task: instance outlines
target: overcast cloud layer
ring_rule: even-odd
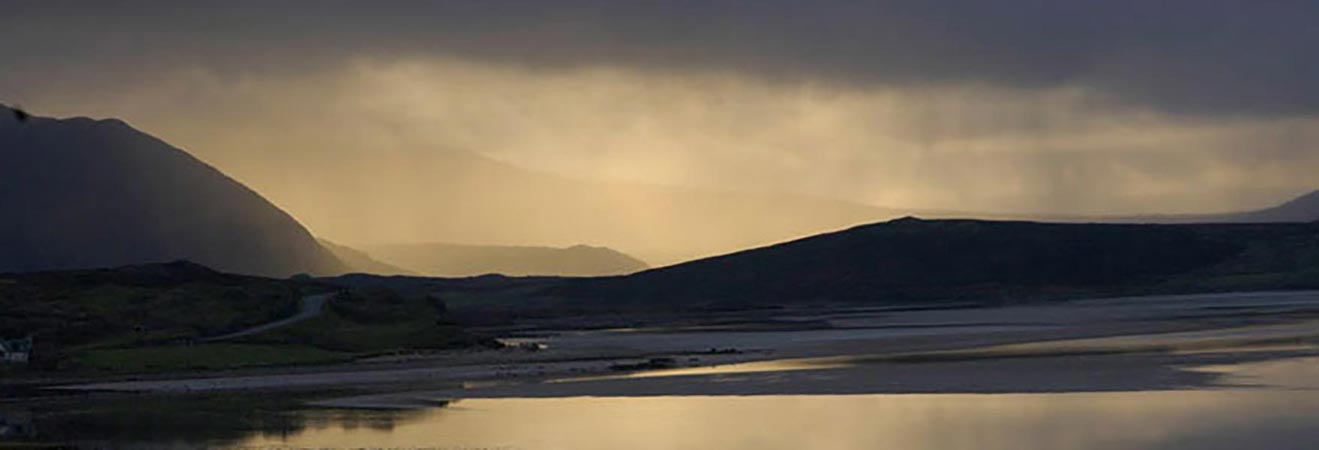
[[[1310,1],[1132,0],[1081,2],[1038,0],[979,1],[969,0],[854,2],[759,1],[749,2],[633,2],[573,1],[488,1],[412,2],[304,1],[147,2],[12,2],[0,20],[7,37],[0,52],[6,63],[4,88],[54,73],[74,79],[106,76],[88,69],[87,63],[106,63],[110,77],[180,65],[227,73],[309,66],[364,55],[442,54],[547,67],[590,65],[626,65],[659,70],[709,69],[738,71],[774,79],[838,81],[867,85],[977,83],[1023,88],[1085,85],[1127,102],[1180,113],[1217,114],[1281,114],[1314,112],[1319,105],[1319,58],[1313,58],[1314,44],[1319,41],[1319,4]]]
[[[1212,211],[1262,206],[1318,187],[1319,158],[1312,144],[1319,135],[1318,3],[1307,1],[1047,1],[914,0],[878,2],[757,1],[753,2],[487,1],[461,2],[11,2],[0,16],[0,102],[24,104],[39,113],[122,117],[220,166],[318,228],[315,178],[369,168],[386,171],[417,164],[409,153],[467,151],[566,176],[750,191],[803,193],[906,208],[1105,214]],[[350,242],[374,237],[328,234]]]

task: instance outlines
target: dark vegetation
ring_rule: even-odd
[[[154,346],[180,343],[260,324],[293,314],[302,295],[310,291],[310,287],[280,280],[224,274],[187,262],[104,269],[0,275],[0,326],[7,337],[34,336],[40,351],[35,352],[44,362],[51,363],[71,355],[95,349]]]
[[[408,297],[427,296],[438,297],[446,304],[450,316],[465,324],[476,326],[504,326],[523,318],[544,319],[548,317],[562,317],[564,326],[572,327],[585,325],[581,315],[599,312],[600,307],[577,305],[554,301],[545,297],[544,293],[547,288],[569,282],[573,278],[551,277],[510,277],[499,275],[487,275],[463,278],[439,278],[412,276],[383,276],[359,273],[318,279],[325,283],[352,289],[389,289]]]
[[[96,401],[69,401],[37,406],[22,416],[31,422],[32,435],[24,439],[36,446],[43,442],[96,442],[110,437],[126,442],[191,442],[207,448],[228,448],[256,435],[276,437],[297,434],[307,429],[338,425],[348,428],[361,428],[387,431],[398,425],[424,416],[424,411],[336,410],[307,408],[303,403],[314,397],[288,393],[277,395],[238,395],[228,393],[181,396],[154,395],[103,399]],[[450,402],[436,402],[437,407],[447,406]],[[4,443],[0,441],[0,448],[7,448]]]
[[[318,317],[284,328],[242,339],[242,342],[261,344],[298,344],[338,352],[369,354],[421,349],[442,349],[486,345],[491,345],[492,341],[468,334],[447,313],[447,307],[442,301],[428,296],[402,296],[392,290],[380,288],[364,288],[343,292],[332,298],[326,311]]]
[[[190,262],[180,262],[105,269],[9,274],[0,275],[0,338],[34,337],[35,345],[31,370],[54,370],[132,372],[331,362],[384,351],[447,348],[485,343],[472,337],[446,316],[444,304],[428,297],[406,298],[385,290],[346,290],[334,296],[320,316],[300,323],[231,341],[205,342],[203,338],[225,334],[295,315],[304,296],[343,289],[312,281],[275,279],[220,273]]]

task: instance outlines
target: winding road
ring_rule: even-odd
[[[212,342],[225,340],[262,333],[304,321],[315,317],[323,312],[325,304],[334,293],[325,293],[303,297],[300,301],[300,308],[297,313],[289,317],[232,333],[199,339],[203,342]]]

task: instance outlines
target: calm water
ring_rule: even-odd
[[[1267,383],[1273,387],[1191,391],[1067,394],[764,396],[459,400],[441,408],[407,412],[308,410],[264,398],[247,403],[229,398],[210,399],[205,406],[189,399],[128,401],[117,405],[72,406],[59,410],[8,411],[11,432],[27,432],[40,439],[70,442],[88,447],[223,448],[332,448],[553,449],[576,450],[609,449],[905,449],[909,450],[988,449],[1319,449],[1319,365],[1313,359],[1252,365],[1234,370],[1235,383]]]
[[[1319,449],[1319,432],[1314,425],[1319,409],[1319,397],[1285,392],[1195,392],[1185,393],[1019,395],[804,396],[732,397],[585,398],[533,400],[469,400],[398,423],[390,431],[332,426],[285,437],[258,437],[241,443],[250,446],[335,448],[366,446],[407,447],[554,449],[937,449],[1244,449],[1248,448]]]

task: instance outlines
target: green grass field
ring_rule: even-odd
[[[447,318],[445,304],[429,298],[404,298],[388,290],[344,289],[305,280],[285,280],[222,274],[187,262],[120,268],[0,276],[0,312],[0,338],[34,337],[33,363],[25,367],[9,366],[4,371],[17,374],[59,370],[86,373],[137,373],[325,363],[351,360],[355,357],[386,352],[457,347],[480,344]],[[319,316],[297,324],[230,341],[202,343],[203,339],[275,321],[295,314],[303,296],[340,289]]]
[[[338,362],[352,359],[350,354],[325,350],[301,345],[204,344],[187,346],[181,345],[132,348],[97,349],[85,351],[75,356],[74,363],[79,369],[92,371],[126,373],[192,370],[223,369],[246,367],[307,364]]]
[[[281,329],[242,339],[242,342],[257,344],[295,344],[348,353],[369,354],[418,349],[440,349],[461,347],[480,344],[479,340],[463,332],[460,327],[447,321],[442,306],[433,300],[425,298],[404,298],[388,292],[359,292],[352,295],[341,295],[332,299],[326,311],[316,318]]]

